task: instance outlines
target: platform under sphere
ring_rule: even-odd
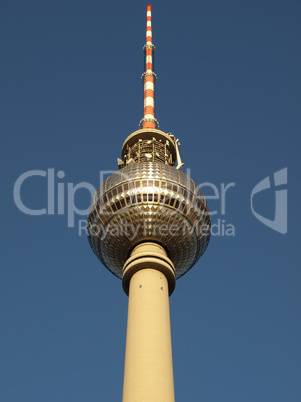
[[[150,241],[159,243],[164,247],[175,267],[175,275],[177,279],[187,272],[197,261],[206,249],[210,238],[210,217],[206,201],[202,193],[191,178],[184,173],[171,166],[160,163],[146,162],[131,164],[108,177],[97,191],[92,202],[88,218],[88,238],[93,251],[104,265],[115,275],[122,278],[122,269],[131,252],[136,245],[144,241]]]

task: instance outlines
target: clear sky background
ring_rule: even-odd
[[[221,183],[236,183],[226,194],[226,213],[222,216],[218,200],[208,200],[210,209],[219,211],[212,221],[217,224],[219,219],[235,227],[235,236],[213,236],[205,254],[191,271],[179,280],[170,301],[176,400],[186,402],[297,402],[301,400],[300,377],[300,282],[300,76],[301,0],[239,0],[153,1],[153,40],[156,47],[156,116],[163,131],[171,132],[181,140],[181,156],[196,183],[212,182],[220,189]],[[127,298],[122,290],[121,282],[103,267],[92,252],[84,233],[79,234],[78,225],[86,216],[75,216],[75,228],[67,227],[67,213],[58,216],[56,204],[54,215],[29,216],[21,212],[14,203],[13,190],[16,181],[21,174],[33,169],[63,171],[65,176],[54,183],[64,183],[67,210],[67,183],[89,182],[97,189],[100,171],[115,170],[124,138],[137,129],[142,115],[143,89],[140,79],[143,69],[143,45],[145,41],[146,10],[144,1],[3,0],[1,10],[1,187],[1,351],[0,400],[4,402],[71,402],[121,401],[126,330]],[[250,208],[250,195],[254,186],[264,178],[288,166],[288,233],[283,235],[265,226],[254,217]],[[33,177],[24,182],[21,191],[22,200],[28,208],[47,208],[47,177]],[[254,197],[255,210],[271,220],[275,216],[275,191],[270,189]],[[78,208],[87,208],[90,202],[90,193],[84,189],[77,192],[75,201]]]

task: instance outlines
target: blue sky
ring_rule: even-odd
[[[156,116],[163,131],[172,132],[181,142],[181,157],[197,184],[210,182],[220,189],[222,184],[236,183],[226,192],[226,210],[223,216],[218,200],[208,200],[210,210],[218,210],[212,222],[218,225],[218,219],[235,228],[235,236],[213,236],[205,254],[191,271],[179,280],[170,301],[176,400],[194,402],[297,402],[301,401],[300,378],[300,234],[299,223],[300,178],[300,22],[301,2],[297,0],[163,1],[153,2],[153,40],[156,47]],[[124,138],[137,129],[142,115],[143,90],[140,78],[143,71],[143,46],[145,38],[145,3],[140,1],[123,2],[77,1],[28,1],[3,1],[0,26],[1,36],[2,139],[1,154],[2,189],[1,318],[1,375],[0,400],[7,402],[121,401],[126,328],[127,300],[119,281],[103,267],[92,252],[83,230],[79,235],[79,222],[86,216],[75,216],[74,227],[68,227],[67,209],[68,187],[85,181],[98,188],[100,171],[115,170]],[[31,170],[47,171],[54,168],[56,190],[59,182],[65,193],[65,214],[58,215],[56,191],[54,214],[31,216],[20,211],[13,199],[13,189],[20,175]],[[251,191],[258,182],[287,166],[288,172],[288,194],[288,233],[282,234],[262,224],[251,212],[250,199]],[[21,201],[30,209],[47,208],[47,177],[37,176],[24,181],[21,190]],[[254,209],[261,215],[273,221],[275,213],[275,188],[254,196]],[[76,192],[75,202],[78,209],[87,208],[90,202],[90,192],[84,189]],[[56,177],[59,171],[64,171],[64,178]]]

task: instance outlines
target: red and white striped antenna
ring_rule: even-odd
[[[145,72],[143,73],[141,78],[144,86],[144,116],[140,122],[140,128],[158,128],[159,124],[155,116],[154,93],[154,85],[157,79],[157,77],[153,70],[153,58],[155,50],[155,47],[152,42],[152,37],[151,14],[152,7],[149,3],[146,7],[147,13],[146,39],[146,43],[143,48],[145,55]]]

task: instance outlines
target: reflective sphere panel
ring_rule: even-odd
[[[202,193],[191,178],[184,173],[171,166],[160,163],[144,162],[131,164],[108,177],[95,194],[88,217],[88,239],[93,250],[100,260],[112,273],[121,278],[123,266],[135,246],[144,241],[152,241],[161,244],[166,250],[175,267],[176,279],[188,271],[197,261],[206,249],[210,238],[210,217],[206,201]]]

